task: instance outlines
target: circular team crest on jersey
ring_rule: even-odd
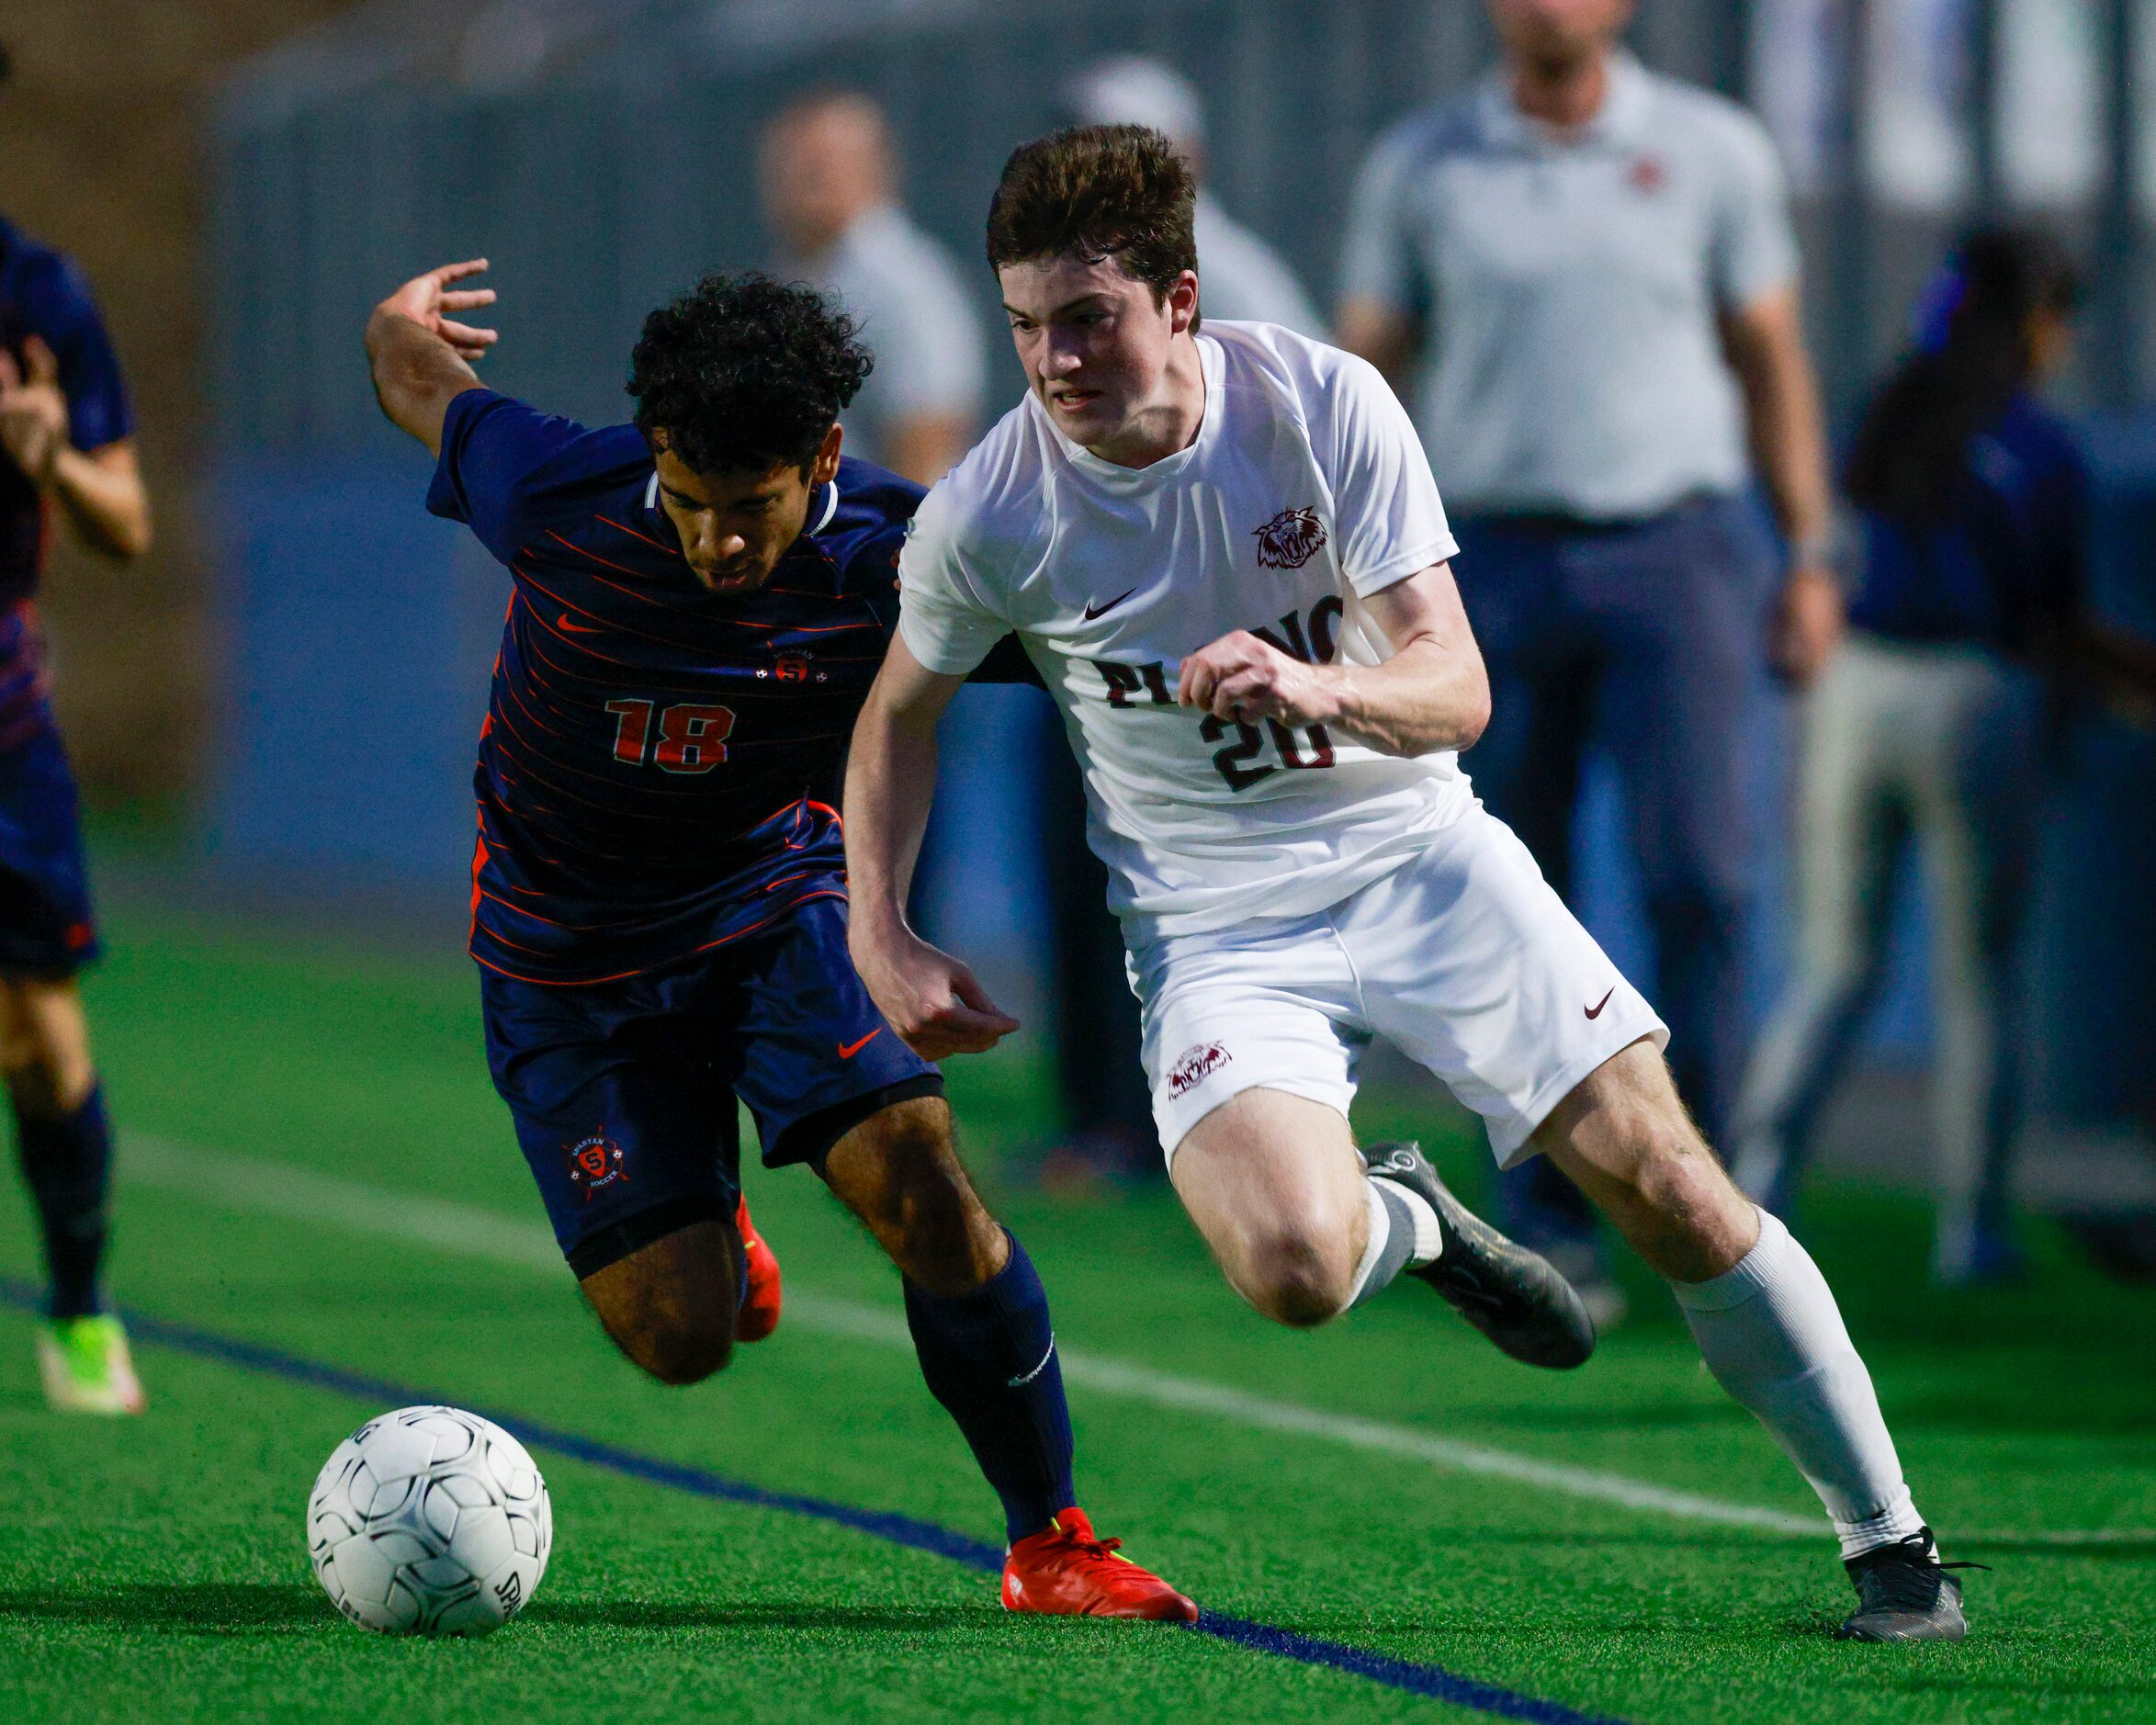
[[[597,1189],[617,1181],[627,1182],[623,1148],[602,1133],[586,1138],[569,1147],[570,1182],[581,1189],[587,1203]]]
[[[1327,542],[1327,532],[1314,508],[1286,509],[1253,533],[1259,542],[1258,559],[1261,567],[1292,569],[1303,567]]]

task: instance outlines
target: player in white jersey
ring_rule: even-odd
[[[1844,1632],[1875,1640],[1959,1637],[1960,1595],[1913,1505],[1869,1380],[1817,1267],[1784,1228],[1738,1194],[1685,1113],[1663,1063],[1663,1025],[1546,885],[1518,840],[1478,806],[1457,761],[1488,717],[1488,684],[1448,565],[1455,548],[1417,434],[1379,375],[1359,359],[1268,325],[1202,326],[1188,170],[1158,134],[1123,126],[1059,132],[1013,154],[991,209],[988,242],[1030,392],[924,503],[901,560],[901,628],[854,735],[846,794],[852,953],[871,992],[900,1035],[930,1058],[986,1049],[1014,1029],[965,967],[910,930],[902,906],[934,789],[936,717],[989,645],[1016,630],[1060,705],[1087,783],[1091,841],[1109,866],[1145,1018],[1145,1054],[1174,1187],[1232,1282],[1261,1313],[1292,1325],[1320,1325],[1412,1271],[1518,1357],[1557,1366],[1583,1360],[1593,1336],[1563,1279],[1459,1207],[1412,1146],[1356,1147],[1347,1120],[1360,1052],[1382,1034],[1424,1063],[1484,1118],[1500,1162],[1551,1156],[1672,1286],[1716,1379],[1769,1428],[1827,1505],[1861,1602]]]

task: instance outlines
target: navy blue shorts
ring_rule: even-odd
[[[481,970],[488,1059],[566,1258],[581,1279],[694,1222],[731,1217],[740,1193],[738,1098],[753,1114],[766,1167],[820,1160],[842,1135],[880,1110],[903,1099],[943,1093],[943,1077],[890,1030],[851,964],[843,900],[825,896],[798,905],[777,921],[692,964],[598,986],[544,986]]]
[[[44,975],[71,975],[99,954],[80,826],[77,791],[66,755],[57,733],[47,727],[20,746],[0,752],[0,972]]]

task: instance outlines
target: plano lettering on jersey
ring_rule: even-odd
[[[1280,770],[1296,771],[1330,769],[1338,759],[1331,738],[1322,724],[1299,731],[1270,717],[1259,724],[1226,720],[1208,713],[1200,719],[1200,736],[1207,745],[1221,745],[1212,756],[1213,766],[1231,791],[1242,792]],[[1328,595],[1313,606],[1306,617],[1292,611],[1278,619],[1277,628],[1261,625],[1248,631],[1282,653],[1304,663],[1327,664],[1336,657],[1338,626],[1346,607],[1338,595]],[[1169,667],[1160,660],[1134,665],[1096,660],[1110,706],[1125,709],[1136,705],[1176,707],[1179,704],[1168,683]]]

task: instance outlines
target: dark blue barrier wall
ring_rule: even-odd
[[[217,488],[228,662],[226,709],[208,842],[213,860],[235,872],[307,890],[311,883],[424,894],[455,893],[468,872],[474,819],[469,788],[474,743],[486,704],[486,683],[507,593],[507,576],[457,527],[427,515],[422,504],[430,467],[418,453],[412,459],[241,460],[227,465]]]

